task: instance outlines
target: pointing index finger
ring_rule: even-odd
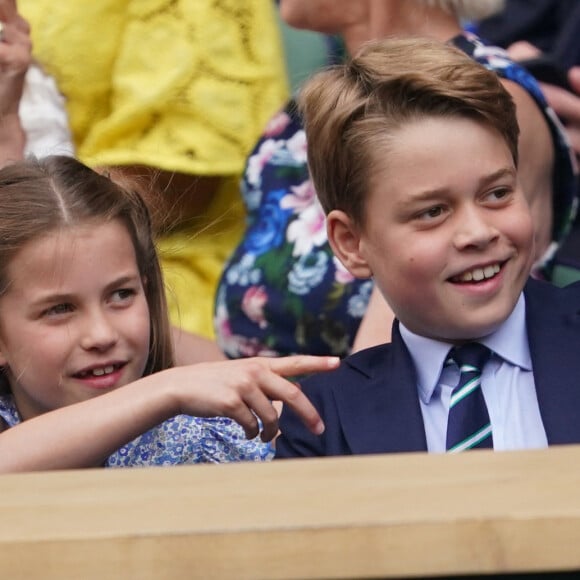
[[[271,370],[282,376],[291,376],[311,373],[328,371],[337,368],[340,363],[339,357],[325,356],[295,355],[277,358],[268,358],[267,360]]]

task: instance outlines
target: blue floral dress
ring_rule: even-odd
[[[325,217],[310,180],[307,166],[305,133],[297,114],[295,104],[292,100],[270,123],[248,159],[242,183],[242,192],[248,215],[247,229],[244,237],[227,263],[218,288],[214,319],[217,338],[222,349],[231,358],[259,355],[275,356],[296,353],[345,356],[349,353],[370,297],[373,281],[354,279],[334,256],[327,240]],[[568,230],[576,210],[577,198],[574,158],[560,123],[546,102],[535,80],[520,66],[511,61],[501,48],[487,46],[473,34],[466,33],[453,39],[452,43],[501,77],[512,80],[527,90],[542,111],[551,130],[555,147],[553,244],[541,266],[545,276],[549,276],[550,259]]]
[[[233,420],[221,417],[205,419],[184,415],[180,415],[164,422],[120,448],[106,460],[105,467],[163,466],[200,463],[221,463],[237,461],[259,461],[273,459],[273,447],[257,438],[250,440],[246,439],[243,429]],[[12,395],[0,395],[0,417],[8,427],[13,427],[22,421],[16,408]]]

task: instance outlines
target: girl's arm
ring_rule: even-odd
[[[255,437],[259,430],[258,418],[262,424],[262,440],[269,441],[277,434],[278,416],[270,401],[280,400],[294,409],[314,433],[321,433],[324,428],[321,418],[297,385],[284,377],[329,370],[338,366],[339,360],[334,357],[293,356],[281,358],[258,358],[206,363],[174,368],[146,377],[101,396],[43,414],[0,433],[0,472],[8,472],[93,467],[100,466],[112,452],[154,426],[173,416],[181,413],[204,417],[227,416],[241,424],[249,438]]]

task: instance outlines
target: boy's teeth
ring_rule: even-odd
[[[477,268],[471,271],[466,272],[457,277],[457,281],[464,282],[479,281],[490,278],[496,275],[500,270],[499,264],[493,264],[495,265],[488,266],[484,268]]]

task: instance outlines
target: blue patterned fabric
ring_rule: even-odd
[[[247,440],[243,430],[236,422],[227,418],[200,418],[184,415],[180,415],[166,421],[125,445],[110,456],[105,463],[105,467],[165,466],[200,463],[222,463],[236,461],[261,461],[273,459],[273,448],[270,444],[264,443],[258,438]],[[11,395],[1,395],[0,400],[0,418],[10,427],[17,425],[21,420]]]
[[[305,135],[292,100],[271,122],[248,160],[242,184],[242,191],[248,214],[246,235],[227,264],[219,286],[215,314],[216,335],[223,351],[231,358],[261,355],[272,356],[296,353],[343,356],[348,353],[371,294],[372,281],[354,279],[334,256],[327,239],[325,217],[310,180],[307,165]]]
[[[265,355],[270,356],[298,353],[346,356],[350,351],[372,291],[372,281],[354,279],[334,256],[327,239],[325,217],[309,177],[306,154],[306,138],[293,101],[285,109],[273,118],[248,159],[242,183],[242,192],[248,215],[247,229],[244,237],[227,263],[218,288],[214,320],[217,339],[222,350],[231,358]],[[549,278],[552,258],[559,244],[569,230],[572,217],[576,211],[577,195],[573,156],[559,121],[546,103],[535,80],[520,66],[511,61],[503,50],[487,46],[473,34],[466,34],[453,39],[452,43],[502,77],[515,81],[528,91],[544,114],[553,135],[556,152],[553,243],[539,269],[542,277]]]

